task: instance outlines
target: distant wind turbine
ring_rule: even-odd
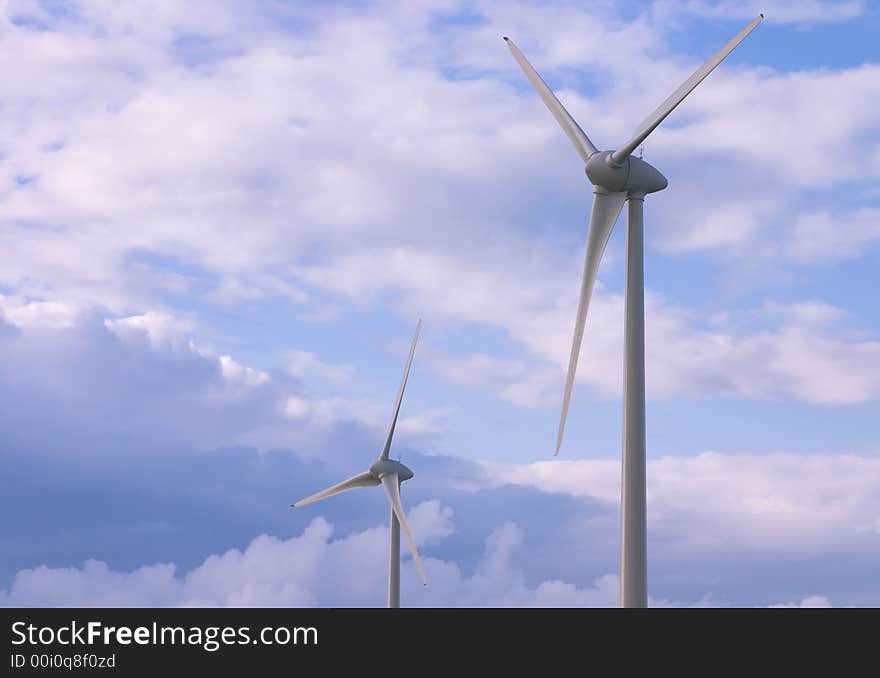
[[[398,393],[389,429],[384,446],[377,460],[370,466],[369,470],[297,502],[292,506],[300,507],[352,489],[383,485],[387,493],[391,507],[388,597],[388,607],[395,608],[400,607],[400,529],[402,528],[422,582],[426,585],[426,579],[416,545],[406,519],[400,496],[400,484],[414,477],[414,473],[400,462],[389,458],[390,450],[403,396],[413,359],[421,324],[419,319],[416,329]]]
[[[609,237],[625,202],[629,201],[625,301],[625,337],[621,525],[621,605],[625,607],[643,607],[647,605],[645,404],[644,331],[644,274],[643,217],[644,196],[667,188],[668,181],[659,171],[643,160],[631,155],[648,136],[686,97],[763,19],[762,13],[701,66],[651,114],[624,145],[613,151],[599,151],[541,78],[522,53],[508,37],[504,37],[514,57],[585,163],[587,176],[594,187],[594,197],[582,282],[560,419],[555,454],[560,450],[590,300],[599,264]]]

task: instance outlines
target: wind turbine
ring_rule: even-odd
[[[416,545],[407,522],[400,496],[400,485],[414,476],[413,472],[399,461],[388,458],[403,396],[413,359],[421,324],[421,318],[417,325],[399,389],[389,429],[384,446],[377,460],[370,466],[369,470],[310,496],[293,504],[293,507],[300,507],[352,489],[371,487],[382,485],[387,493],[391,507],[388,597],[388,608],[400,608],[400,529],[402,529],[422,581],[426,586],[426,579]]]
[[[666,189],[668,181],[656,168],[632,154],[648,136],[686,97],[764,18],[761,13],[701,66],[646,118],[631,138],[615,151],[599,151],[541,78],[522,53],[508,37],[504,38],[514,57],[585,163],[585,171],[594,188],[594,198],[581,288],[563,400],[555,454],[560,450],[590,300],[599,264],[609,237],[625,202],[629,202],[626,260],[625,307],[625,336],[621,521],[621,607],[647,607],[645,403],[644,350],[644,276],[643,209],[645,195]]]

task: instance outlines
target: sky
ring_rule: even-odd
[[[579,158],[512,59],[500,36],[511,36],[599,148],[614,149],[693,70],[761,11],[767,18],[647,140],[643,156],[669,179],[669,188],[645,200],[649,595],[655,606],[880,606],[880,318],[876,281],[880,258],[880,68],[876,43],[880,6],[861,0],[418,1],[407,2],[8,0],[0,4],[0,448],[5,479],[0,501],[0,605],[232,605],[372,606],[385,604],[389,507],[380,490],[350,492],[297,510],[290,503],[366,469],[380,451],[412,333],[422,317],[422,332],[392,452],[416,472],[402,492],[429,581],[423,588],[406,553],[401,578],[404,606],[615,606],[618,601],[624,230],[618,223],[599,271],[562,452],[552,458],[578,293],[592,192]]]

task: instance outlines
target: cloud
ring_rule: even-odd
[[[184,341],[185,334],[194,332],[196,325],[191,319],[160,310],[158,311],[148,311],[140,315],[105,319],[104,324],[106,328],[124,340],[137,341],[146,335],[151,345],[160,348],[164,345]]]
[[[323,361],[313,353],[304,351],[296,351],[288,354],[285,367],[288,373],[297,378],[302,379],[308,377],[321,379],[339,383],[350,380],[354,369],[352,365],[346,364],[331,364]]]
[[[80,568],[36,568],[19,572],[8,592],[0,590],[0,604],[7,606],[27,605],[48,606],[342,606],[381,605],[385,598],[388,528],[378,527],[332,540],[333,527],[322,518],[315,518],[301,535],[284,541],[264,534],[254,539],[243,551],[233,549],[207,558],[200,566],[179,575],[173,564],[143,566],[131,572],[114,572],[104,562],[89,560]],[[512,558],[522,542],[522,531],[513,523],[504,523],[488,536],[482,558],[472,576],[463,575],[456,564],[423,556],[430,585],[424,589],[414,580],[415,572],[410,560],[404,561],[402,579],[405,600],[409,606],[503,606],[532,607],[611,606],[616,603],[618,584],[617,576],[600,577],[591,588],[582,589],[559,580],[544,581],[532,589],[526,585]],[[421,547],[433,540],[442,539],[452,533],[451,511],[436,501],[421,503],[411,511],[412,527]]]
[[[178,577],[174,564],[147,565],[128,573],[111,571],[104,562],[89,560],[80,568],[37,568],[19,572],[9,591],[0,592],[0,605],[75,606],[129,606],[133,605],[216,606],[253,606],[378,605],[385,595],[388,529],[380,526],[333,541],[331,524],[321,518],[315,518],[301,535],[284,541],[262,534],[241,551],[234,549],[207,558],[200,566]],[[579,593],[576,588],[552,581],[531,592],[523,587],[520,575],[512,569],[511,554],[522,541],[517,527],[509,522],[489,536],[483,560],[474,577],[462,578],[456,565],[426,557],[425,566],[435,589],[426,600],[413,599],[413,603],[442,601],[448,605],[505,604],[572,602],[561,594]],[[411,510],[412,527],[421,547],[452,533],[451,510],[435,501],[421,503]],[[409,560],[404,565],[405,580],[415,574]]]
[[[771,608],[829,608],[833,607],[829,600],[823,596],[810,596],[803,599],[799,602],[791,603],[785,603],[770,605]]]
[[[880,475],[880,456],[776,453],[759,454],[706,452],[693,457],[667,457],[648,460],[648,503],[649,529],[658,530],[686,551],[710,548],[718,553],[729,548],[759,551],[809,554],[847,544],[878,546],[875,524],[880,511],[880,492],[874,480]],[[489,487],[511,483],[533,487],[546,491],[593,497],[616,503],[619,497],[620,466],[617,460],[557,461],[517,465],[486,463],[484,481]]]
[[[83,310],[75,305],[57,301],[26,300],[14,297],[0,295],[0,312],[9,323],[19,328],[42,327],[58,328],[62,329],[71,327]]]
[[[258,449],[293,448],[306,457],[321,457],[337,426],[351,425],[371,430],[377,447],[387,428],[391,395],[377,402],[361,396],[325,395],[313,392],[313,381],[297,381],[283,370],[258,370],[211,349],[195,339],[200,327],[189,315],[154,309],[135,316],[106,318],[73,305],[23,300],[0,295],[0,343],[7,358],[0,370],[0,402],[6,403],[4,419],[10,441],[26,442],[52,450],[83,448],[99,454],[139,454],[160,446],[192,447],[203,450],[238,445],[255,445]],[[411,406],[400,420],[397,450],[415,442],[429,443],[446,430],[445,420],[452,411],[447,405]],[[315,375],[316,362],[307,364],[311,375]],[[331,368],[320,362],[318,372]]]
[[[10,440],[40,441],[49,448],[68,448],[79,445],[91,450],[146,449],[155,444],[179,444],[211,447],[234,443],[240,433],[276,416],[285,386],[270,379],[267,375],[238,364],[227,356],[217,356],[186,339],[185,322],[176,330],[171,316],[149,313],[138,317],[106,320],[87,312],[59,328],[51,317],[44,324],[21,326],[16,334],[2,338],[6,360],[0,371],[0,397],[6,404]]]
[[[346,430],[338,423],[332,440],[323,442],[323,462],[287,451],[265,452],[243,449],[202,451],[154,446],[148,456],[129,449],[99,460],[67,450],[22,454],[20,446],[3,454],[11,490],[3,496],[9,510],[28,505],[14,525],[4,525],[4,539],[10,546],[5,604],[88,605],[245,605],[275,600],[292,605],[382,605],[387,553],[387,502],[380,491],[351,492],[305,510],[290,510],[289,503],[362,469],[371,456],[365,446],[373,432]],[[649,540],[652,605],[764,605],[777,600],[800,600],[816,590],[839,605],[876,605],[874,564],[880,547],[880,499],[874,479],[880,474],[877,456],[721,453],[649,460]],[[409,453],[407,462],[418,474],[404,489],[404,501],[425,559],[431,586],[423,590],[410,564],[405,564],[405,598],[417,605],[616,605],[619,546],[619,463],[618,459],[499,464]],[[43,498],[37,505],[27,501],[39,492]]]
[[[528,272],[499,269],[495,275],[487,275],[485,268],[470,267],[457,258],[421,250],[398,248],[355,253],[336,261],[332,269],[309,268],[301,273],[313,284],[325,285],[354,300],[391,288],[401,310],[432,307],[435,319],[477,323],[504,330],[541,362],[540,368],[526,367],[518,360],[501,360],[481,354],[429,357],[435,371],[456,383],[480,385],[519,405],[543,404],[553,398],[567,366],[571,339],[569,327],[575,312],[577,281],[573,275],[548,274],[532,285],[519,284]],[[777,312],[775,326],[761,330],[739,327],[741,317],[752,317],[751,311],[715,316],[715,326],[707,326],[703,317],[688,309],[672,305],[658,295],[649,293],[646,300],[647,372],[649,398],[667,398],[684,395],[741,396],[751,398],[797,400],[820,404],[844,404],[869,401],[878,397],[880,342],[849,337],[832,324],[820,327],[794,312],[804,304],[795,302],[790,313]],[[621,389],[623,295],[605,292],[600,286],[591,304],[578,379],[601,397],[618,397]],[[557,377],[552,376],[545,363],[555,364]],[[373,271],[378,261],[382,271]]]
[[[387,502],[380,492],[349,493],[308,511],[290,511],[289,502],[339,480],[342,473],[296,463],[290,454],[214,454],[165,456],[151,461],[131,459],[96,465],[85,459],[36,463],[72,479],[71,465],[94,479],[90,487],[44,475],[39,487],[52,487],[50,496],[21,518],[26,534],[6,534],[16,561],[34,534],[58,536],[51,554],[40,545],[46,567],[24,566],[7,585],[7,605],[260,604],[273,598],[297,605],[382,605],[387,552],[387,527]],[[778,459],[752,455],[706,454],[695,458],[658,460],[648,467],[652,604],[759,605],[818,589],[847,605],[869,605],[876,601],[872,568],[879,547],[876,526],[880,503],[871,481],[877,475],[871,458]],[[573,462],[492,469],[488,474],[461,462],[418,456],[412,463],[418,478],[403,494],[432,585],[424,591],[409,563],[405,567],[406,599],[420,605],[615,605],[617,578],[604,575],[617,569],[617,484],[620,462]],[[94,559],[117,563],[69,566],[76,553]],[[328,523],[313,516],[327,516],[345,526],[333,540]],[[251,537],[267,528],[296,537]],[[15,482],[27,496],[30,473]],[[110,521],[105,513],[108,502],[118,507]],[[308,520],[313,522],[303,533],[291,530]],[[45,510],[46,526],[32,522]],[[21,505],[21,498],[12,492],[10,504]],[[7,471],[16,479],[18,460]],[[420,499],[440,495],[444,501]]]
[[[867,247],[880,238],[880,208],[862,208],[840,214],[831,214],[824,212],[800,216],[793,227],[790,257],[800,262],[811,263],[828,262],[861,256]]]
[[[708,18],[725,19],[752,19],[760,13],[765,13],[767,22],[776,23],[806,25],[850,21],[864,14],[866,5],[860,0],[777,0],[771,3],[764,0],[737,1],[729,0],[662,0],[654,4],[656,13],[677,13]]]
[[[476,245],[497,237],[498,222],[522,234],[535,202],[521,188],[530,183],[537,193],[557,185],[552,201],[574,207],[573,196],[587,193],[555,158],[566,143],[532,93],[522,87],[516,68],[497,40],[504,23],[545,29],[556,36],[552,50],[535,55],[547,72],[573,67],[592,70],[601,86],[590,101],[573,92],[565,99],[599,136],[614,139],[628,134],[636,120],[598,114],[640,92],[630,108],[648,111],[693,68],[670,53],[664,22],[647,14],[627,23],[604,9],[595,16],[565,4],[486,3],[477,8],[486,23],[458,26],[453,36],[470,62],[442,47],[450,28],[434,36],[425,26],[453,7],[427,5],[385,13],[337,7],[323,23],[307,8],[289,8],[308,28],[288,35],[273,28],[271,5],[213,4],[209,23],[191,6],[147,14],[132,8],[110,12],[100,3],[77,3],[69,13],[41,14],[38,23],[5,21],[8,49],[17,56],[17,68],[8,74],[4,100],[20,134],[6,148],[13,177],[33,177],[29,184],[7,189],[2,212],[8,223],[4,279],[32,294],[56,290],[118,309],[173,286],[187,285],[214,300],[287,294],[298,304],[312,301],[285,275],[286,262],[305,263],[319,249],[332,259],[369,242],[390,240],[448,251],[466,235]],[[876,89],[876,67],[792,74],[729,67],[712,75],[712,96],[694,96],[674,123],[660,128],[651,141],[675,169],[699,155],[724,154],[730,167],[712,181],[725,187],[725,206],[707,217],[687,210],[689,200],[675,198],[677,223],[661,222],[668,234],[657,244],[670,252],[749,244],[760,238],[758,225],[780,214],[779,182],[789,192],[849,176],[823,159],[865,146],[865,132],[876,128],[866,106]],[[736,193],[737,177],[769,163],[780,168],[773,183],[756,176],[749,205],[738,208],[726,194]],[[27,85],[62,70],[71,84],[35,100]],[[212,45],[195,64],[181,58],[177,45],[193,34]],[[589,35],[640,45],[619,58]],[[328,48],[355,32],[360,37],[357,57]],[[457,80],[443,75],[449,67],[473,68],[475,76]],[[718,194],[702,181],[698,187],[682,186],[681,194]],[[398,91],[410,91],[411,107],[389,105]],[[794,158],[792,136],[811,139]],[[412,215],[420,215],[426,228],[411,228]],[[422,56],[428,47],[440,56],[427,62]],[[770,128],[775,135],[753,135],[750,130]],[[787,111],[787,125],[778,125],[780,110]]]
[[[114,571],[101,561],[89,560],[82,567],[50,568],[43,566],[18,572],[8,591],[0,591],[0,604],[7,606],[356,606],[378,606],[384,603],[386,581],[388,528],[379,526],[333,539],[333,527],[323,518],[314,518],[301,535],[284,540],[262,534],[246,547],[208,556],[199,566],[182,573],[171,563],[142,566],[130,572]],[[524,541],[524,530],[511,520],[498,526],[486,537],[481,555],[472,572],[466,575],[458,564],[431,556],[431,546],[453,535],[452,510],[434,499],[417,505],[410,512],[412,527],[422,553],[429,584],[425,589],[418,583],[412,562],[405,555],[402,580],[403,596],[408,606],[493,607],[616,607],[620,582],[616,575],[601,575],[584,588],[559,579],[545,579],[531,586],[515,561]],[[811,595],[798,603],[776,604],[770,607],[830,607],[827,597]],[[716,606],[710,594],[704,594],[689,605]],[[681,606],[671,600],[651,598],[650,606]]]
[[[569,349],[589,197],[579,161],[498,40],[510,30],[597,143],[620,139],[698,64],[700,44],[686,57],[675,37],[689,17],[736,18],[749,3],[661,3],[627,17],[613,4],[481,2],[460,22],[460,3],[383,3],[365,6],[225,2],[145,5],[83,0],[53,12],[46,2],[10,3],[1,17],[0,227],[0,406],[5,468],[17,475],[6,501],[29,529],[6,523],[17,570],[45,562],[52,579],[75,558],[106,561],[68,570],[70,590],[101,601],[136,590],[180,604],[187,576],[211,553],[218,555],[188,600],[248,601],[245,585],[212,595],[209,572],[241,574],[262,553],[340,548],[361,554],[355,534],[380,556],[381,535],[342,499],[327,513],[345,536],[334,540],[319,522],[311,529],[273,508],[326,485],[381,443],[391,403],[364,398],[366,354],[337,355],[285,333],[276,355],[247,335],[254,313],[353,324],[359,333],[377,311],[430,314],[431,327],[457,339],[432,355],[433,372],[451,384],[487,390],[519,407],[539,407],[556,399]],[[713,292],[720,276],[759,281],[769,271],[806,277],[829,262],[872,256],[877,238],[873,206],[880,170],[874,106],[880,87],[877,64],[791,71],[772,69],[771,40],[758,33],[650,138],[647,155],[673,183],[649,205],[647,326],[649,395],[656,399],[726,397],[844,406],[877,401],[880,351],[870,318],[810,291],[807,300],[773,282],[728,303]],[[838,604],[876,601],[862,563],[876,562],[877,495],[865,480],[878,474],[871,457],[723,454],[652,460],[656,587],[665,600],[714,600],[744,604],[800,600],[818,590]],[[410,453],[421,463],[413,498],[443,497],[456,512],[458,530],[430,547],[448,600],[487,604],[611,600],[616,559],[616,464],[596,461],[591,467],[508,467],[487,480],[468,464]],[[579,377],[580,397],[617,398],[621,387],[620,237],[611,243],[590,315]],[[424,448],[462,423],[439,387],[401,421],[397,445]],[[800,25],[852,17],[861,3],[776,3],[772,18]],[[669,263],[710,271],[683,296],[659,272]],[[365,601],[375,582],[350,580],[348,598]],[[55,514],[31,499],[56,492]],[[830,578],[839,559],[846,561],[847,582]],[[542,533],[535,525],[546,513],[560,518]],[[223,514],[211,535],[196,526]],[[313,593],[295,588],[282,594],[301,601]],[[782,567],[787,581],[767,592]],[[285,369],[284,352],[292,352],[294,375]],[[253,534],[271,531],[251,552]],[[338,50],[356,36],[359,50]]]
[[[0,214],[4,220],[0,282],[18,291],[33,313],[72,307],[109,309],[113,316],[136,318],[181,291],[209,305],[280,297],[306,317],[343,301],[355,308],[389,303],[400,312],[424,311],[451,325],[500,329],[525,353],[502,360],[480,345],[468,355],[450,355],[436,371],[456,384],[486,388],[518,406],[552,402],[568,355],[582,238],[546,222],[582,223],[590,199],[574,155],[497,40],[504,26],[555,36],[552,46],[530,52],[595,138],[623,138],[637,121],[604,110],[649,110],[696,65],[677,56],[669,38],[674,22],[658,10],[625,21],[604,6],[594,16],[567,4],[487,3],[474,8],[484,21],[428,33],[425,26],[456,7],[420,5],[388,12],[338,7],[323,20],[306,7],[286,10],[303,19],[303,29],[286,34],[274,27],[271,6],[220,3],[207,24],[189,6],[150,13],[131,8],[110,12],[102,3],[79,3],[57,17],[32,4],[12,12],[3,25],[14,70],[6,83],[4,114],[18,131],[5,148],[10,172]],[[876,65],[781,73],[765,68],[727,66],[711,76],[711,95],[698,93],[651,138],[651,148],[681,185],[657,198],[650,246],[667,253],[713,252],[731,261],[784,260],[797,267],[858,255],[876,238],[872,207],[836,214],[834,195],[821,195],[819,210],[797,208],[799,194],[838,182],[877,177],[870,164],[828,164],[827,157],[854,156],[876,143],[876,121],[869,113],[880,83]],[[650,396],[731,395],[837,405],[875,399],[877,342],[786,324],[750,333],[701,327],[700,311],[665,301],[657,289],[648,301]],[[592,306],[580,379],[602,398],[620,394],[621,296],[601,285]],[[857,3],[789,5],[777,7],[795,20],[850,14]],[[72,84],[34,99],[27,84],[61,69]],[[741,11],[730,4],[689,3],[680,12],[725,16]],[[340,379],[340,370],[294,355],[294,368]],[[588,37],[594,33],[640,46],[616,56]],[[194,61],[178,50],[187,35],[201,36],[210,47]],[[294,416],[337,408],[331,399],[309,410],[297,396],[284,409]],[[589,88],[567,87],[571,68],[594,74]],[[331,48],[355,33],[360,47],[356,55]],[[599,282],[615,272],[613,245]],[[400,91],[408,92],[409,106],[394,105]],[[449,38],[463,51],[443,49]],[[697,156],[704,170],[690,171]]]
[[[558,380],[552,371],[530,369],[524,361],[498,359],[484,353],[475,353],[463,356],[443,355],[435,351],[428,354],[425,359],[434,373],[451,382],[469,387],[484,388],[517,405],[527,407],[555,404],[558,390]]]

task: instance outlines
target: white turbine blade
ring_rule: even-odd
[[[395,429],[405,389],[412,363],[421,325],[421,320],[419,318],[404,371],[396,401],[390,426],[384,447],[380,456],[381,459],[387,459],[389,455],[392,439]]]
[[[731,40],[711,57],[701,66],[657,108],[650,114],[640,126],[632,138],[612,154],[612,160],[616,163],[622,163],[647,137],[697,86],[704,79],[734,50],[763,19],[763,13],[745,27]]]
[[[512,41],[508,37],[504,37],[510,50],[527,77],[559,124],[569,138],[586,164],[591,155],[597,152],[597,149],[577,123],[558,100],[547,85]]]
[[[381,481],[387,491],[391,505],[406,539],[418,571],[424,585],[426,585],[426,578],[418,552],[417,548],[405,517],[399,490],[399,476],[395,473],[393,474],[386,474],[381,477]]]
[[[587,313],[599,265],[608,240],[626,199],[626,193],[607,193],[597,187],[593,205],[579,302],[576,319],[569,366],[566,381],[555,454],[559,455],[582,341]]]
[[[292,507],[300,507],[355,488],[372,487],[378,486],[380,482],[368,472],[365,472],[360,474],[331,487],[321,491],[295,503]]]

